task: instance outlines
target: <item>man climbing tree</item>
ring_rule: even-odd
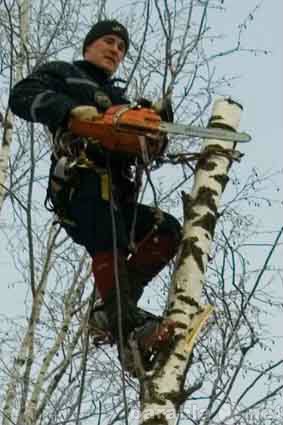
[[[42,169],[38,164],[46,155],[46,132],[31,124],[26,125],[3,114],[3,150],[6,160],[2,182],[4,230],[8,230],[8,245],[2,244],[17,266],[3,283],[8,316],[2,311],[1,354],[1,416],[3,425],[14,423],[26,425],[75,422],[132,423],[133,413],[147,424],[161,425],[161,416],[178,417],[177,421],[203,424],[246,423],[275,408],[280,388],[277,371],[283,362],[270,364],[264,353],[273,347],[272,329],[266,320],[265,304],[270,308],[275,297],[263,295],[270,288],[260,276],[274,272],[267,260],[262,266],[254,263],[254,250],[249,251],[250,242],[258,240],[257,222],[250,204],[261,195],[256,163],[251,176],[248,171],[255,158],[249,158],[243,175],[235,169],[230,182],[231,192],[218,204],[234,154],[234,146],[225,143],[221,152],[217,136],[217,150],[203,141],[200,147],[190,140],[179,141],[165,158],[169,162],[170,180],[163,181],[158,191],[158,203],[168,202],[178,208],[180,200],[180,188],[184,189],[184,226],[175,275],[163,282],[170,290],[165,316],[174,321],[174,342],[167,351],[162,349],[148,371],[140,367],[136,373],[138,380],[123,376],[110,350],[99,350],[88,344],[87,329],[89,286],[91,257],[61,231],[58,226],[50,226],[53,217],[47,220],[37,202],[42,180]],[[58,70],[51,75],[42,61],[58,58],[58,51],[66,57],[80,46],[81,29],[92,17],[115,16],[116,11],[131,24],[131,52],[122,68],[134,98],[159,91],[163,93],[174,92],[175,118],[191,123],[207,122],[208,106],[215,95],[229,92],[234,68],[227,66],[224,77],[218,64],[232,55],[241,60],[251,34],[246,28],[256,24],[251,6],[215,7],[215,2],[171,2],[148,1],[115,3],[106,1],[84,2],[70,0],[57,3],[21,1],[6,2],[1,17],[3,112],[6,108],[5,93],[35,65],[32,82],[20,83],[12,92],[11,103],[13,110],[22,102],[21,114],[27,115],[33,103],[33,119],[46,122],[58,93],[73,100],[69,89],[80,91],[77,106],[96,107],[104,119],[109,109],[122,107],[109,96],[113,104],[109,108],[86,94],[87,89],[94,93],[94,72],[87,76],[78,75],[79,64],[75,73],[62,78]],[[63,107],[64,101],[57,103],[56,112],[47,124],[54,135],[53,172],[48,199],[62,225],[74,237],[84,223],[76,223],[74,203],[86,181],[76,182],[92,172],[81,166],[91,165],[100,154],[105,160],[99,182],[107,195],[108,153],[113,182],[114,172],[113,162],[123,158],[135,170],[135,159],[104,149],[100,139],[100,153],[86,136],[74,137],[73,144],[68,141],[74,120],[79,114],[66,112],[66,119],[52,129]],[[207,316],[207,304],[214,305],[214,313],[191,354],[193,344]],[[130,246],[132,257],[145,249],[148,238],[137,239],[141,216],[137,215],[136,238],[137,253]],[[118,243],[120,236],[116,218],[122,207],[111,196],[106,210],[114,211]],[[217,30],[229,21],[229,36],[223,46]],[[100,232],[106,221],[95,208],[95,222]],[[16,294],[21,300],[23,318],[15,300],[8,310],[9,297]],[[49,78],[56,80],[56,87],[46,87]],[[155,302],[164,304],[163,294],[159,293]],[[64,199],[72,182],[73,188],[65,204]],[[106,315],[103,307],[93,318]],[[85,209],[87,201],[84,196],[80,209]],[[125,262],[128,273],[131,259],[127,257]],[[242,100],[251,108],[246,93]],[[44,77],[38,80],[38,73],[45,69]],[[10,157],[6,153],[10,144],[13,148]],[[5,271],[6,255],[1,255]],[[135,203],[123,203],[131,209]],[[31,95],[36,85],[38,94]],[[219,220],[214,235],[215,219]],[[45,94],[39,93],[43,84]]]
[[[140,186],[143,162],[135,156],[116,152],[111,140],[107,141],[111,149],[105,149],[100,142],[72,133],[71,121],[97,120],[111,105],[129,104],[122,89],[116,85],[117,81],[111,78],[125,57],[129,47],[129,37],[127,29],[117,21],[105,20],[94,25],[86,36],[83,45],[83,60],[72,63],[57,61],[42,65],[13,87],[10,99],[11,110],[18,116],[28,121],[41,123],[47,126],[53,137],[50,174],[46,203],[58,216],[58,221],[75,242],[84,246],[93,260],[93,271],[97,293],[102,301],[99,308],[94,309],[92,320],[95,336],[100,330],[107,331],[112,341],[117,342],[122,359],[129,335],[134,335],[143,354],[144,361],[149,358],[148,347],[159,349],[161,344],[167,342],[174,329],[174,322],[164,321],[138,308],[137,303],[146,284],[164,268],[176,253],[181,234],[179,222],[166,212],[159,213],[150,207],[136,203]],[[169,106],[155,108],[164,120],[173,120]],[[154,140],[157,154],[163,149],[167,139],[161,137]]]

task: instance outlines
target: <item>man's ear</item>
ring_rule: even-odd
[[[83,59],[85,59],[86,60],[88,55],[88,51],[89,49],[87,46],[83,54]]]

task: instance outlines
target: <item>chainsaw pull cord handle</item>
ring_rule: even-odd
[[[140,109],[143,107],[136,102],[133,102],[133,103],[125,105],[125,106],[120,108],[113,116],[112,122],[114,127],[118,130],[120,129],[119,122],[120,120],[123,115],[130,110],[135,109]],[[143,161],[145,164],[149,164],[151,162],[148,150],[145,136],[140,135],[138,138],[139,138],[139,142]]]
[[[120,126],[120,120],[123,115],[130,110],[138,109],[142,109],[142,105],[140,105],[136,102],[131,103],[131,104],[123,106],[113,115],[112,121],[114,128],[115,126],[118,131],[121,127]],[[140,135],[138,136],[142,158],[142,159],[145,164],[150,164],[151,161],[146,140],[146,135]]]
[[[113,125],[116,126],[117,129],[119,129],[119,121],[123,114],[129,111],[129,110],[137,108],[138,104],[134,102],[135,103],[127,104],[125,105],[118,110],[113,116]]]

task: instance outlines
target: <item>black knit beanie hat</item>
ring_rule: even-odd
[[[125,52],[126,54],[129,47],[129,35],[127,29],[121,24],[115,20],[104,20],[96,23],[90,30],[87,34],[84,41],[83,46],[83,56],[88,45],[89,45],[94,41],[106,35],[110,34],[114,34],[120,37],[125,43],[126,50]]]

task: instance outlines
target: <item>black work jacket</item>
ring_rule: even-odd
[[[105,72],[101,69],[87,61],[75,61],[73,64],[61,61],[54,61],[41,66],[33,72],[26,78],[16,84],[13,88],[11,93],[9,102],[12,112],[25,120],[33,122],[38,122],[46,125],[54,136],[58,128],[67,128],[67,124],[70,111],[76,106],[85,105],[89,105],[96,106],[99,111],[103,112],[109,105],[105,109],[101,103],[101,98],[106,97],[110,100],[112,105],[116,105],[129,103],[124,93],[126,91],[116,85],[117,80],[109,78]],[[111,165],[113,181],[118,186],[124,186],[123,189],[130,188],[134,190],[133,184],[129,180],[129,169],[131,164],[128,158],[124,158],[111,153]],[[92,159],[100,166],[105,166],[105,156],[100,152],[92,152]]]
[[[9,102],[12,112],[25,120],[33,122],[39,122],[48,127],[53,135],[59,127],[66,125],[69,113],[73,107],[84,105],[92,105],[103,111],[103,108],[97,102],[97,92],[103,92],[109,97],[113,105],[129,103],[124,94],[124,90],[115,85],[115,79],[111,80],[103,70],[86,61],[77,61],[71,64],[63,61],[56,61],[42,65],[27,77],[15,85],[12,90]]]

